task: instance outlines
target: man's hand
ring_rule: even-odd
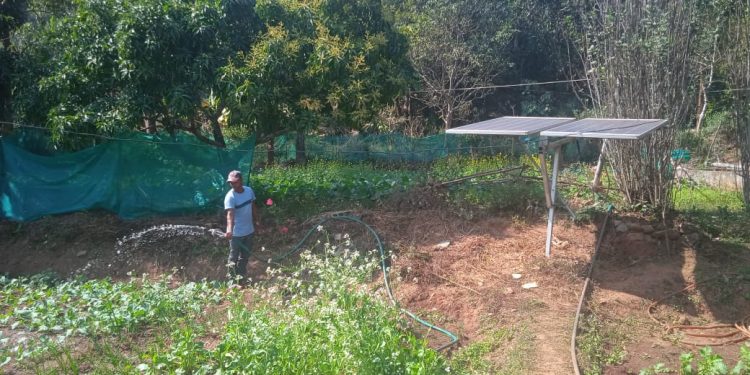
[[[227,231],[224,235],[224,236],[226,239],[230,239],[231,240],[233,236],[233,234],[231,230]]]

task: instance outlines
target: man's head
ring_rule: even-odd
[[[242,177],[241,172],[237,170],[234,170],[228,173],[227,182],[231,184],[229,185],[233,185],[236,183],[241,183],[242,181]]]

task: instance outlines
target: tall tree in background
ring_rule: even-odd
[[[410,44],[409,57],[418,75],[420,87],[412,94],[413,98],[423,103],[437,114],[445,130],[453,127],[455,122],[469,118],[475,101],[487,95],[491,90],[482,88],[493,84],[495,78],[510,66],[506,50],[513,36],[512,19],[504,2],[490,2],[478,0],[414,0],[402,3],[398,2],[389,6],[396,16],[399,26],[409,38]]]
[[[731,0],[728,5],[728,32],[724,41],[726,53],[725,63],[732,92],[732,110],[736,128],[737,142],[740,153],[741,173],[743,181],[743,196],[746,210],[750,210],[750,0]]]
[[[232,123],[245,124],[259,132],[261,141],[282,132],[295,131],[301,139],[308,131],[321,127],[332,129],[359,129],[372,121],[380,108],[404,90],[408,67],[405,41],[383,18],[379,0],[330,0],[311,2],[296,0],[265,0],[257,2],[257,13],[268,28],[249,52],[241,54],[224,68],[224,79],[229,89],[232,112],[229,117]],[[305,146],[298,142],[298,151]]]
[[[671,205],[671,152],[673,148],[676,128],[686,121],[691,104],[689,89],[691,75],[690,54],[694,35],[691,28],[692,6],[687,1],[647,0],[622,1],[618,0],[595,1],[579,0],[570,2],[571,18],[580,20],[578,34],[572,36],[582,60],[588,80],[588,91],[596,113],[604,117],[621,118],[667,118],[669,126],[649,136],[641,142],[621,141],[609,141],[607,155],[614,169],[616,181],[630,203],[645,203],[665,209]]]
[[[17,28],[24,22],[25,14],[25,1],[21,0],[0,0],[0,121],[9,122],[11,119],[11,77],[12,71],[15,61],[15,57],[12,48],[11,38],[13,31]],[[11,128],[6,124],[0,124],[0,130]]]
[[[185,130],[204,142],[218,146],[225,145],[219,121],[223,108],[218,91],[218,70],[236,51],[248,48],[261,26],[254,14],[252,0],[227,1],[133,0],[77,0],[68,16],[52,17],[40,25],[26,25],[18,36],[19,66],[14,81],[15,90],[14,105],[18,118],[28,122],[48,125],[57,141],[70,131],[114,133],[126,128],[137,129],[161,127],[170,132]]]

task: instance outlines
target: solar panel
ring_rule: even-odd
[[[575,120],[574,118],[529,117],[514,117],[506,116],[449,129],[445,132],[448,134],[466,134],[489,135],[526,135],[535,134],[540,132]]]
[[[571,122],[545,130],[540,133],[541,136],[562,137],[597,138],[606,139],[639,139],[665,124],[667,120],[657,119],[608,119],[589,118]]]

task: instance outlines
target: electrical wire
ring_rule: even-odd
[[[495,85],[474,87],[458,88],[435,90],[425,90],[411,91],[414,93],[441,92],[452,91],[462,91],[483,90],[501,88],[523,87],[532,86],[548,85],[562,83],[569,83],[585,81],[591,80],[587,78],[582,78],[580,79],[563,80],[553,81],[539,82],[521,83],[515,84]]]

